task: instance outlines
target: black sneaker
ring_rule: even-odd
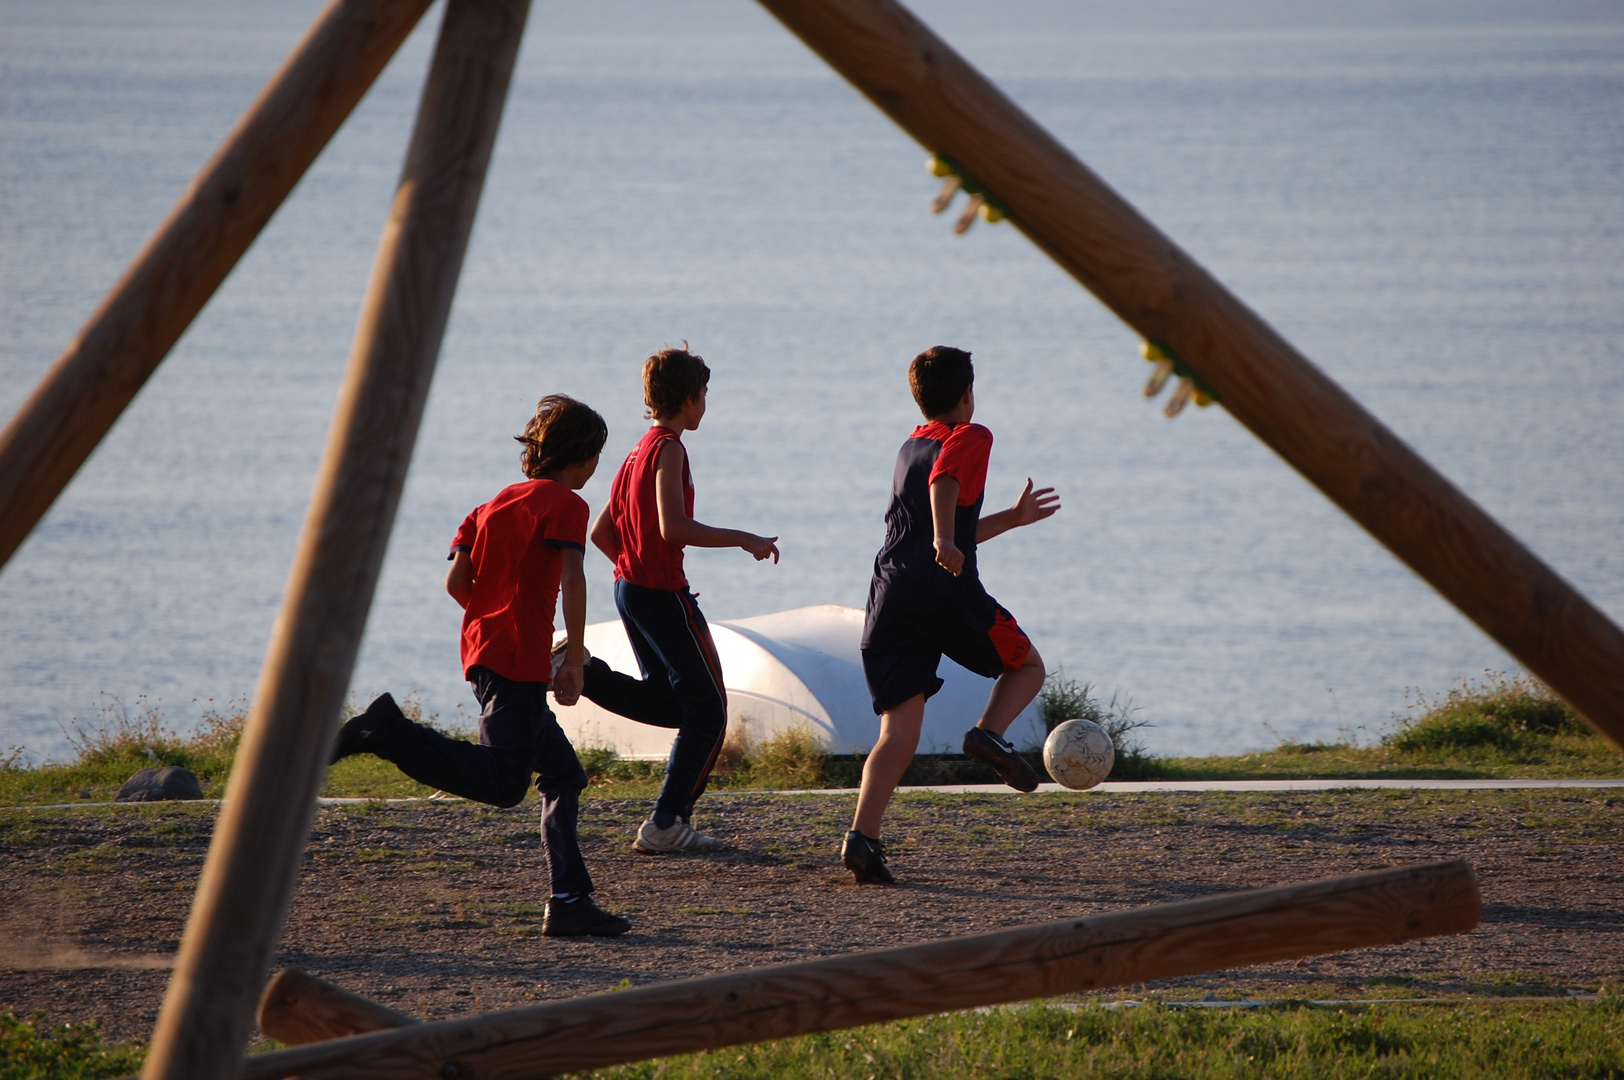
[[[340,730],[329,764],[333,764],[344,758],[361,753],[381,754],[387,743],[389,734],[394,725],[406,719],[390,694],[385,693],[374,700],[365,711],[346,722]]]
[[[852,871],[859,884],[895,885],[895,879],[886,866],[882,845],[879,840],[869,838],[853,829],[846,836],[841,849],[842,862],[846,868]]]
[[[543,936],[554,937],[577,936],[598,936],[609,937],[622,935],[631,929],[631,921],[597,907],[590,896],[582,896],[570,903],[557,898],[549,898],[546,905],[542,931]]]
[[[1031,764],[1008,742],[987,730],[977,727],[967,731],[963,744],[963,751],[968,757],[991,765],[1005,784],[1024,792],[1031,792],[1038,786],[1039,778]]]

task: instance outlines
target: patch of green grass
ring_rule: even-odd
[[[361,863],[383,863],[405,858],[412,854],[406,850],[391,848],[373,848],[361,847],[353,850],[350,854],[350,858]]]
[[[1446,694],[1432,697],[1416,694],[1405,714],[1395,715],[1394,728],[1373,745],[1283,742],[1271,751],[1225,757],[1151,759],[1151,775],[1159,779],[1352,778],[1493,778],[1617,777],[1624,774],[1624,756],[1591,729],[1550,689],[1532,677],[1489,672],[1478,680],[1465,680]]]
[[[1531,678],[1489,674],[1432,699],[1419,694],[1378,744],[1284,742],[1267,752],[1197,758],[1152,756],[1133,734],[1147,726],[1130,700],[1119,694],[1102,703],[1089,683],[1069,679],[1057,671],[1044,686],[1041,711],[1048,727],[1075,716],[1095,720],[1111,734],[1118,753],[1112,780],[1624,777],[1624,756],[1586,726],[1550,690]],[[72,739],[79,757],[72,763],[29,766],[17,751],[0,758],[0,807],[111,800],[120,785],[138,768],[177,763],[197,773],[207,796],[222,795],[247,710],[208,713],[195,733],[182,739],[164,726],[160,712],[141,701],[133,714],[114,698],[95,729],[76,728]],[[717,791],[857,787],[862,771],[862,755],[830,755],[807,729],[790,730],[761,741],[751,740],[748,725],[735,721],[712,783]],[[665,762],[623,759],[609,748],[586,746],[577,750],[596,798],[647,799],[659,791]],[[424,797],[433,793],[383,760],[363,753],[340,762],[329,770],[324,795],[368,799]],[[902,780],[905,785],[992,783],[997,779],[989,767],[954,755],[918,754]],[[401,704],[408,716],[435,726],[409,698]],[[1032,750],[1027,755],[1041,771],[1041,755]]]
[[[754,739],[751,724],[740,717],[731,724],[716,766],[718,786],[734,789],[770,790],[819,788],[830,786],[829,778],[831,757],[809,727],[801,726],[783,730],[766,739]]]
[[[82,871],[97,871],[110,869],[120,861],[134,853],[125,851],[115,844],[104,842],[93,846],[72,851],[63,857],[62,861],[65,866]]]
[[[368,754],[360,754],[345,759],[330,767],[322,794],[331,797],[380,799],[426,797],[434,793],[434,789],[419,783],[402,773],[392,763]]]
[[[763,740],[754,739],[750,724],[740,717],[730,724],[726,741],[720,751],[711,780],[711,790],[775,790],[855,786],[860,778],[861,762],[831,756],[807,728],[792,728]],[[576,750],[595,795],[612,798],[643,798],[657,794],[664,777],[666,761],[625,759],[606,746],[587,746]]]
[[[588,776],[590,786],[601,793],[619,797],[635,798],[653,795],[659,790],[666,764],[664,760],[638,760],[621,758],[613,749],[602,746],[584,746],[577,749],[577,755]]]
[[[755,747],[749,765],[749,774],[755,780],[754,787],[802,789],[824,785],[830,755],[817,740],[809,728],[798,727],[785,730]]]
[[[405,864],[402,869],[409,872],[441,875],[471,872],[474,868],[474,863],[463,861],[431,860],[421,860],[416,862]]]
[[[1471,751],[1516,755],[1520,751],[1545,752],[1552,738],[1588,736],[1591,731],[1553,691],[1531,677],[1512,678],[1502,673],[1475,682],[1467,680],[1444,695],[1428,699],[1420,696],[1411,706],[1411,716],[1401,719],[1396,730],[1382,739],[1383,745],[1399,753],[1421,756]]]
[[[15,851],[48,847],[56,837],[56,830],[45,827],[43,823],[34,818],[11,817],[7,819],[0,819],[0,848]]]
[[[43,1012],[30,1019],[18,1018],[11,1009],[0,1010],[0,1080],[98,1080],[129,1075],[140,1071],[144,1060],[145,1046],[139,1041],[113,1046],[106,1045],[95,1022],[47,1027]]]
[[[1108,1076],[1116,1080],[1254,1080],[1335,1080],[1372,1077],[1458,1080],[1624,1076],[1624,1012],[1612,997],[1596,1003],[1416,1005],[1392,1004],[1319,1007],[1297,1002],[1262,1008],[1107,1008],[1095,1003],[1073,1010],[1035,1005],[977,1013],[961,1013],[727,1049],[579,1074],[607,1080],[747,1080],[821,1080],[835,1077],[1028,1078]]]
[[[0,758],[0,805],[32,805],[112,801],[123,784],[139,769],[176,765],[196,774],[206,799],[223,796],[248,713],[246,702],[236,701],[222,710],[208,709],[190,735],[180,736],[166,724],[162,709],[139,697],[133,710],[117,697],[107,696],[95,722],[73,722],[67,738],[76,758],[70,762],[29,765],[19,750]],[[407,777],[391,764],[370,755],[356,755],[330,768],[324,795],[343,797],[388,798],[428,796],[433,790]],[[420,705],[409,698],[400,703],[404,714],[439,730],[436,716],[424,716]]]
[[[209,709],[191,735],[183,738],[166,726],[161,709],[139,697],[133,712],[120,698],[107,696],[98,720],[90,725],[75,722],[66,734],[76,757],[71,763],[48,763],[30,768],[17,751],[0,760],[0,804],[13,805],[111,801],[125,781],[139,769],[182,766],[196,775],[206,797],[218,797],[224,790],[246,715],[244,710],[229,707],[225,712]]]
[[[1055,672],[1044,685],[1041,708],[1047,729],[1072,718],[1090,719],[1109,732],[1117,754],[1110,780],[1261,780],[1395,778],[1442,780],[1462,778],[1548,778],[1552,776],[1624,776],[1624,758],[1537,679],[1490,675],[1434,698],[1417,697],[1406,716],[1395,716],[1395,728],[1376,745],[1287,741],[1258,753],[1206,757],[1155,757],[1133,733],[1150,726],[1130,699],[1118,692],[1103,702],[1091,685]],[[715,789],[855,788],[862,775],[862,755],[824,755],[808,731],[789,731],[762,742],[751,742],[746,724],[735,723],[717,764]],[[580,754],[594,785],[620,797],[640,797],[657,792],[665,762],[629,762],[600,747]],[[920,754],[903,774],[903,784],[998,783],[990,767],[954,755]],[[1032,749],[1027,756],[1043,776],[1042,756]]]

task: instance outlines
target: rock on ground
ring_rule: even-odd
[[[140,802],[202,799],[204,795],[198,779],[191,771],[179,766],[167,766],[156,769],[148,768],[140,769],[123,784],[114,799],[118,802]]]

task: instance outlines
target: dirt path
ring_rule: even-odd
[[[295,966],[418,1016],[440,1018],[656,981],[909,943],[1244,888],[1275,885],[1441,858],[1465,857],[1478,872],[1485,898],[1484,923],[1474,934],[1179,981],[1163,986],[1171,994],[1359,995],[1408,987],[1428,993],[1560,990],[1624,977],[1624,798],[1591,792],[1338,792],[1246,795],[923,795],[902,797],[887,822],[899,889],[856,888],[835,857],[855,796],[707,796],[697,823],[729,840],[734,850],[717,857],[634,856],[628,838],[645,809],[641,802],[590,799],[583,814],[583,844],[604,905],[634,918],[633,933],[612,941],[546,939],[539,935],[546,878],[532,808],[496,811],[461,803],[321,809],[277,964]],[[147,1034],[155,1019],[215,818],[213,809],[172,805],[138,809],[54,811],[0,810],[0,1005],[24,1015],[45,1009],[52,1023],[97,1019],[115,1040]]]

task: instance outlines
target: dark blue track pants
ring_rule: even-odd
[[[615,671],[596,657],[587,666],[583,695],[599,706],[640,723],[678,730],[655,809],[688,820],[699,797],[703,794],[726,734],[726,699],[720,662],[707,623],[689,589],[676,592],[646,588],[616,579],[615,601],[642,673],[641,680]]]
[[[572,746],[547,705],[545,683],[510,680],[480,665],[469,669],[469,681],[482,707],[479,745],[455,739],[404,718],[392,725],[383,754],[409,777],[451,794],[504,808],[520,804],[533,774],[541,799],[541,833],[554,893],[589,893],[595,889],[579,849],[577,834],[580,793],[589,782]]]

